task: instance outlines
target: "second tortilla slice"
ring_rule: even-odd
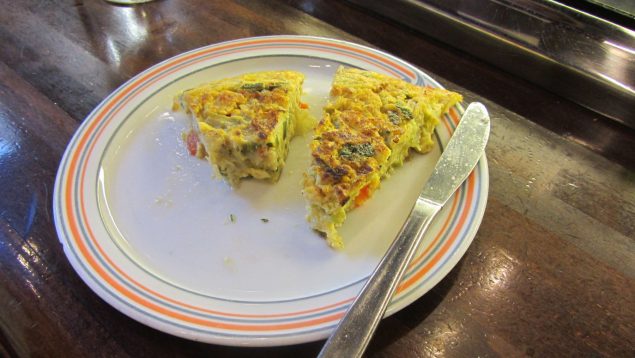
[[[352,68],[340,67],[336,73],[330,93],[330,99],[323,110],[323,117],[315,129],[314,137],[310,145],[312,162],[305,176],[303,194],[308,204],[308,220],[314,229],[324,234],[329,245],[335,248],[342,248],[344,243],[337,230],[345,221],[346,213],[363,204],[379,188],[381,180],[389,175],[394,168],[402,165],[412,149],[421,153],[429,152],[435,146],[432,137],[439,118],[463,98],[460,94],[442,89],[417,86],[399,79],[376,73]]]

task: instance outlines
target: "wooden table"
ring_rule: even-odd
[[[153,64],[187,50],[222,41],[258,35],[297,34],[331,37],[376,46],[419,66],[451,89],[464,93],[467,102],[478,100],[488,105],[492,115],[492,133],[488,149],[490,185],[486,214],[475,240],[460,263],[431,292],[382,322],[368,350],[368,356],[406,357],[423,356],[635,356],[635,133],[587,110],[479,62],[467,55],[345,2],[319,0],[254,1],[160,0],[135,7],[115,6],[100,0],[0,1],[0,159],[0,356],[315,356],[323,342],[272,348],[232,348],[188,341],[151,329],[121,314],[94,294],[73,271],[63,252],[54,228],[51,204],[52,190],[58,164],[71,135],[89,112],[120,84]]]

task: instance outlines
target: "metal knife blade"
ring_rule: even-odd
[[[420,196],[441,205],[445,204],[456,190],[465,180],[476,165],[483,152],[489,137],[490,122],[487,110],[481,103],[475,102],[469,105],[435,167],[433,172],[423,189]]]
[[[483,152],[489,136],[490,122],[486,108],[481,103],[472,103],[468,107],[429,179],[420,194],[414,207],[395,240],[338,326],[327,341],[318,357],[361,357],[386,309],[394,292],[433,218],[475,167]]]

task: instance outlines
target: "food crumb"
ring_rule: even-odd
[[[232,257],[226,256],[223,259],[223,264],[228,268],[233,269],[234,267],[234,261]]]
[[[164,207],[171,207],[173,203],[171,199],[163,196],[157,196],[154,201],[155,205],[161,206]]]

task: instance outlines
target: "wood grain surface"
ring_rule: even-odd
[[[94,294],[71,268],[57,239],[52,214],[52,190],[59,161],[70,138],[87,114],[118,86],[144,69],[181,52],[221,41],[259,35],[298,34],[338,38],[378,47],[421,67],[449,88],[464,93],[466,102],[478,100],[486,104],[492,115],[492,132],[487,150],[490,172],[489,198],[484,218],[473,244],[456,267],[432,291],[381,323],[367,356],[390,357],[602,356],[629,357],[635,356],[635,134],[565,100],[483,64],[468,55],[342,1],[252,1],[160,0],[137,6],[117,6],[100,0],[0,1],[0,151],[0,356],[47,357],[302,356],[316,356],[323,342],[272,348],[247,348],[225,347],[188,341],[151,329],[121,314]]]

